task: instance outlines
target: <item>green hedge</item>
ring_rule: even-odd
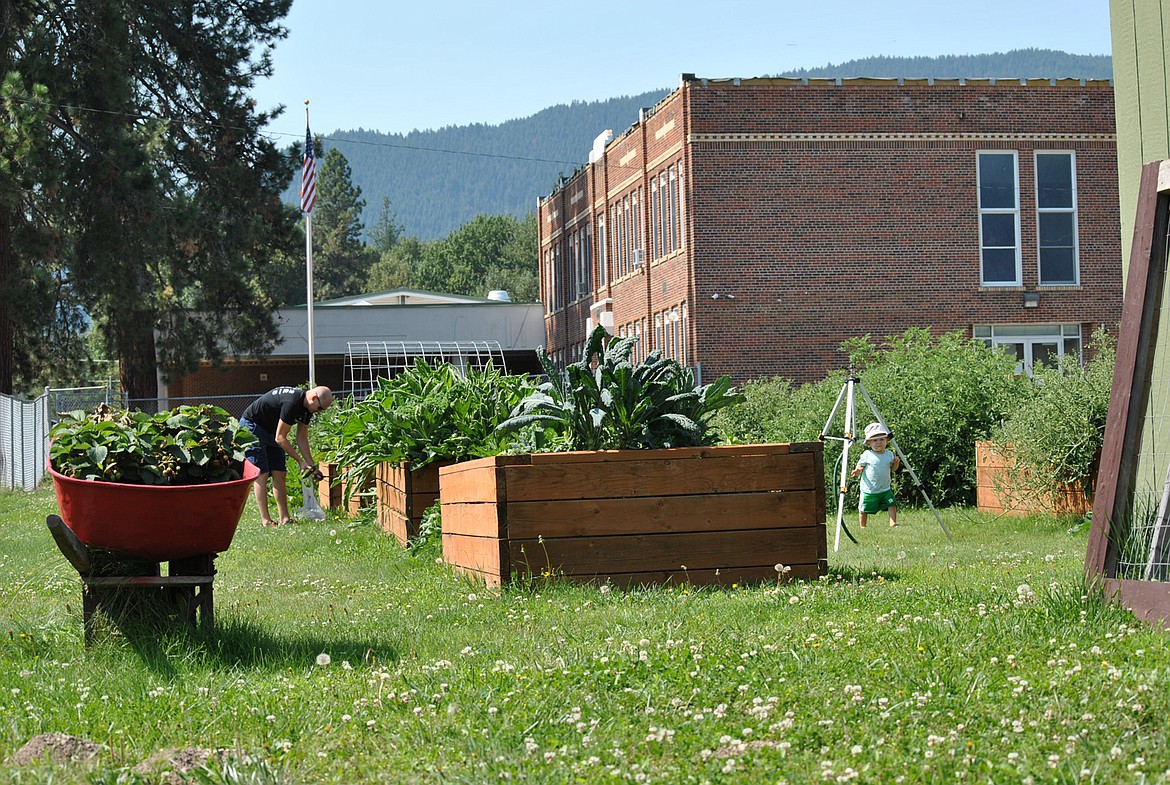
[[[1014,374],[1015,360],[957,332],[934,337],[924,329],[912,329],[879,345],[869,335],[845,342],[842,347],[861,382],[936,505],[973,504],[975,496],[974,442],[986,438],[1030,393],[1029,381]],[[716,423],[729,442],[737,443],[817,440],[849,375],[842,370],[817,383],[798,386],[780,379],[748,383],[744,388],[745,404],[717,415]],[[840,441],[826,440],[825,458],[826,488],[836,488]],[[875,418],[858,390],[856,408],[858,431]],[[834,419],[829,435],[841,436],[845,420],[843,407]],[[905,490],[899,495],[902,504],[922,502],[916,494]]]

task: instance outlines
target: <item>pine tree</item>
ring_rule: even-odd
[[[110,353],[119,359],[122,386],[132,398],[154,397],[158,368],[166,375],[190,370],[204,357],[218,361],[228,352],[265,355],[277,336],[268,299],[255,283],[256,271],[271,251],[292,244],[294,213],[278,199],[297,166],[259,133],[273,115],[256,112],[246,95],[256,78],[272,71],[267,50],[287,33],[280,23],[292,0],[212,0],[198,4],[145,0],[130,5],[116,0],[80,0],[74,4],[42,0],[18,20],[23,47],[12,61],[29,80],[44,87],[48,120],[41,140],[61,169],[59,184],[50,189],[39,182],[32,198],[53,210],[60,233],[57,257],[67,263],[73,289],[102,333]],[[45,269],[43,261],[22,245],[15,263],[19,269]],[[10,202],[9,184],[0,179],[0,203]]]
[[[316,206],[312,215],[314,283],[314,299],[326,300],[361,293],[368,278],[370,268],[377,257],[361,240],[364,228],[360,217],[366,203],[361,197],[361,189],[353,184],[350,167],[344,155],[334,148],[328,150],[319,169]]]
[[[373,247],[380,255],[384,255],[393,249],[402,238],[403,230],[394,211],[392,210],[390,198],[384,196],[382,208],[379,218],[372,232]]]
[[[33,4],[0,0],[0,392],[37,389],[51,382],[67,381],[88,370],[88,354],[83,335],[87,326],[64,267],[59,226],[64,225],[61,196],[61,167],[49,131],[49,91],[42,76],[52,63],[53,39],[32,25],[40,9]],[[45,354],[45,346],[52,346],[52,359]]]

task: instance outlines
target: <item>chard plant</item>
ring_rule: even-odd
[[[245,451],[257,439],[222,408],[210,405],[182,406],[155,414],[134,410],[119,410],[102,403],[91,414],[81,410],[64,414],[51,430],[50,461],[54,469],[64,475],[79,479],[145,485],[195,485],[230,481],[242,478]]]
[[[553,430],[569,450],[643,449],[705,445],[717,442],[717,432],[709,425],[714,413],[742,402],[744,396],[734,388],[726,375],[707,385],[696,385],[689,369],[655,351],[637,365],[630,359],[637,338],[614,339],[601,325],[591,333],[580,361],[569,365],[564,371],[557,369],[543,349],[538,352],[548,380],[522,401],[500,428],[507,432],[534,426]]]
[[[351,401],[339,412],[336,445],[331,452],[332,458],[345,469],[343,479],[347,496],[353,493],[359,482],[370,476],[376,463],[408,464],[416,469],[438,460],[456,461],[498,454],[505,451],[509,443],[508,435],[496,430],[519,402],[535,388],[527,377],[507,375],[490,365],[484,370],[469,369],[462,373],[449,364],[432,366],[420,357],[413,367],[391,379],[380,379],[378,389],[362,401]]]

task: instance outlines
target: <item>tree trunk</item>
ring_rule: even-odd
[[[129,318],[111,326],[116,337],[115,344],[118,348],[121,385],[125,395],[133,402],[131,406],[150,412],[157,411],[158,390],[156,349],[152,315],[148,313],[129,314]]]
[[[14,336],[12,316],[12,310],[7,296],[0,295],[0,393],[11,395],[13,391],[14,373]],[[15,266],[15,250],[12,243],[11,222],[11,212],[6,206],[0,206],[0,283],[8,293],[14,290],[9,285],[9,279]]]

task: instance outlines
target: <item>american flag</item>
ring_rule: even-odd
[[[305,213],[311,213],[315,203],[316,193],[316,161],[311,133],[307,124],[305,147],[303,163],[301,189],[300,193],[301,201],[301,211]]]

